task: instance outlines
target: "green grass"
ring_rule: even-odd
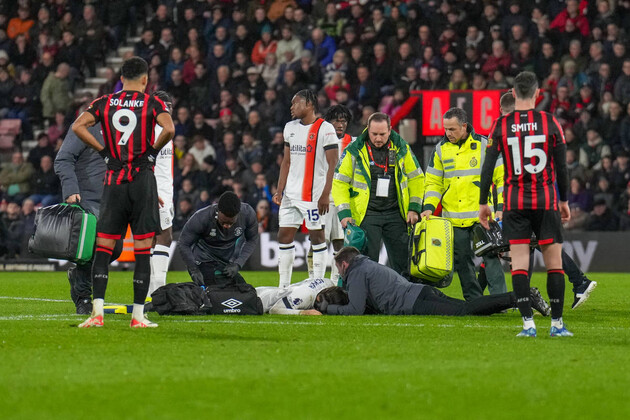
[[[576,311],[569,310],[573,295],[567,287],[565,320],[576,337],[556,339],[548,338],[549,320],[537,316],[538,339],[516,339],[521,324],[518,311],[487,317],[421,317],[417,316],[315,317],[265,316],[161,317],[154,313],[150,318],[161,326],[154,330],[129,330],[129,315],[107,315],[103,329],[80,330],[75,326],[85,318],[73,314],[74,308],[68,297],[68,283],[63,273],[1,273],[0,282],[0,419],[105,418],[159,419],[214,418],[254,419],[271,418],[345,418],[452,419],[627,418],[630,410],[629,390],[630,334],[627,297],[630,293],[630,274],[591,274],[600,283],[589,301]],[[111,275],[107,302],[130,302],[132,293],[130,273],[116,272]],[[254,285],[275,284],[277,273],[243,273]],[[456,281],[445,293],[457,297],[462,296]],[[169,273],[169,281],[185,281],[185,273]],[[9,299],[5,297],[59,299],[65,302]],[[544,276],[536,274],[533,285],[544,286]],[[306,276],[294,273],[294,281]]]

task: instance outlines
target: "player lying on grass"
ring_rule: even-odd
[[[308,314],[353,315],[361,315],[367,313],[374,313],[390,315],[443,315],[454,316],[477,315],[489,315],[516,307],[516,296],[512,293],[508,293],[484,296],[468,301],[452,298],[447,296],[434,287],[410,282],[390,268],[379,264],[362,255],[353,247],[343,247],[335,257],[335,263],[343,280],[343,287],[347,292],[347,302],[343,296],[343,289],[336,287],[328,288],[318,294],[314,304],[315,310]],[[546,317],[550,310],[549,305],[545,302],[536,288],[530,288],[530,299],[534,308]]]
[[[257,287],[256,291],[263,304],[264,313],[290,315],[318,315],[319,313],[312,308],[317,294],[323,290],[336,285],[336,282],[326,278],[320,279],[313,279],[309,278],[300,282],[291,285],[285,288],[275,287]]]

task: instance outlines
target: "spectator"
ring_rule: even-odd
[[[313,29],[314,25],[311,17],[307,14],[303,8],[296,8],[295,10],[293,23],[291,23],[294,34],[303,42],[307,40]]]
[[[114,92],[115,85],[116,85],[119,79],[115,71],[110,67],[106,67],[104,71],[104,77],[107,81],[100,85],[97,95],[99,97]]]
[[[256,104],[255,98],[252,98],[250,90],[246,89],[241,89],[237,94],[237,102],[240,107],[246,115]]]
[[[265,63],[265,57],[270,53],[275,53],[277,48],[277,41],[272,39],[271,26],[265,24],[261,31],[261,38],[254,45],[252,50],[251,59],[252,63],[256,65],[261,65]]]
[[[148,81],[147,85],[145,89],[145,93],[149,93],[165,89],[164,81],[160,72],[156,67],[150,67],[148,74]]]
[[[264,80],[260,76],[260,71],[255,67],[248,68],[246,73],[247,75],[246,81],[241,87],[242,90],[247,90],[251,99],[252,97],[256,103],[262,102],[264,98],[264,92],[267,87]]]
[[[512,62],[511,58],[509,54],[505,49],[503,41],[497,40],[492,43],[492,53],[487,59],[482,68],[483,73],[492,75],[498,70],[504,74],[508,74],[511,70],[511,66]]]
[[[590,210],[591,206],[592,198],[591,194],[585,189],[584,185],[584,181],[579,178],[575,177],[570,180],[570,189],[568,199],[570,205],[576,205],[580,207],[582,211],[586,212]]]
[[[298,38],[294,36],[293,31],[290,25],[286,25],[282,27],[281,34],[282,37],[277,43],[276,53],[278,58],[278,63],[281,64],[288,62],[290,62],[287,58],[287,53],[290,53],[293,59],[300,57],[303,49],[302,42]]]
[[[34,24],[34,20],[30,18],[30,11],[28,6],[20,6],[17,12],[17,16],[9,20],[7,28],[6,28],[8,37],[11,39],[16,39],[17,36],[21,34],[28,35],[29,31]]]
[[[539,52],[537,56],[535,61],[534,68],[535,72],[540,79],[544,79],[548,77],[551,72],[551,68],[556,59],[555,53],[556,53],[553,43],[549,40],[543,41]]]
[[[182,72],[180,69],[174,68],[171,73],[170,81],[166,81],[166,91],[170,94],[173,99],[173,106],[178,107],[187,106],[185,107],[193,106],[190,102],[191,98],[190,88],[183,80]],[[156,67],[151,68],[155,75],[160,75]],[[146,91],[153,92],[158,89],[153,89]],[[193,92],[196,100],[197,93]],[[158,84],[162,83],[158,78]]]
[[[582,73],[577,71],[577,67],[575,61],[571,59],[564,62],[563,69],[564,74],[558,82],[558,86],[565,86],[568,88],[569,94],[572,97],[578,94],[578,91],[581,86],[585,85],[588,81],[587,77]]]
[[[233,60],[235,51],[234,48],[234,41],[231,39],[226,27],[224,26],[218,26],[215,31],[214,37],[212,42],[209,47],[212,48],[217,44],[221,44],[223,46],[225,53],[229,60]],[[202,49],[202,44],[196,40],[195,36],[190,36],[192,34],[196,33],[196,29],[191,29],[189,32],[189,42],[195,42]]]
[[[579,113],[579,118],[574,124],[572,128],[576,136],[578,141],[583,145],[587,137],[587,133],[589,130],[593,130],[598,133],[600,128],[598,121],[592,117],[591,113],[585,110]]]
[[[278,223],[277,216],[271,213],[270,209],[271,205],[269,200],[265,199],[260,199],[256,205],[256,212],[258,224],[258,233],[273,232],[278,232]]]
[[[83,9],[83,20],[77,26],[77,35],[79,36],[82,50],[84,53],[85,62],[88,68],[91,77],[96,77],[96,63],[101,61],[103,57],[104,43],[104,28],[100,20],[97,18],[94,6],[90,5],[86,5]]]
[[[622,103],[626,105],[630,104],[630,58],[623,60],[622,73],[616,81],[614,88],[614,95],[615,99]]]
[[[238,144],[235,135],[234,131],[225,131],[222,136],[221,144],[217,146],[216,161],[220,164],[225,165],[228,158],[237,159],[238,155]]]
[[[242,143],[238,151],[238,159],[240,163],[243,167],[248,168],[255,162],[261,163],[263,158],[263,153],[264,153],[259,141],[257,141],[252,132],[248,130],[245,130],[242,135]]]
[[[370,75],[370,71],[368,67],[362,64],[357,70],[357,76],[358,84],[353,88],[354,92],[354,96],[358,98],[359,105],[363,106],[370,106],[377,109],[380,96],[379,86]]]
[[[607,207],[612,209],[613,205],[614,196],[610,188],[610,183],[607,177],[601,175],[597,178],[597,186],[594,190],[593,198],[594,202],[605,201]]]
[[[621,145],[625,151],[630,151],[630,102],[626,106],[626,114],[623,118],[622,123],[620,129],[620,137]]]
[[[172,78],[171,76],[174,70],[182,71],[184,66],[184,59],[183,54],[180,48],[176,47],[171,49],[170,58],[166,66],[165,75],[165,79],[167,83],[172,82]]]
[[[5,164],[0,174],[0,191],[3,197],[20,203],[31,191],[30,181],[34,171],[33,167],[30,162],[25,162],[21,152],[17,151],[12,154],[12,159],[10,163]]]
[[[190,178],[184,178],[182,181],[181,188],[178,192],[177,197],[178,203],[185,199],[189,200],[193,204],[196,202],[199,196],[199,192],[195,189],[195,185]]]
[[[563,55],[560,61],[560,65],[564,67],[566,62],[570,60],[574,62],[576,67],[576,72],[581,73],[585,71],[587,64],[587,60],[586,56],[582,53],[582,42],[578,39],[574,39],[570,41],[569,46],[568,53]]]
[[[192,202],[189,198],[182,198],[178,203],[176,214],[173,220],[173,232],[181,232],[184,226],[188,220],[194,212],[194,208]]]
[[[51,18],[49,9],[45,6],[41,6],[37,12],[37,19],[31,27],[28,32],[28,38],[32,41],[39,39],[39,34],[45,33],[51,35],[54,31],[54,23]]]
[[[588,231],[614,231],[618,230],[619,224],[619,216],[609,208],[604,199],[594,202],[594,206],[587,220],[585,228]]]
[[[69,31],[64,31],[62,37],[62,44],[56,58],[59,63],[64,62],[70,65],[77,73],[81,71],[81,67],[83,60],[83,54],[80,46],[75,41],[75,35]]]
[[[50,205],[58,203],[60,199],[60,183],[58,178],[53,169],[53,157],[46,155],[41,158],[40,165],[37,170],[33,175],[31,183],[32,183],[32,194],[28,199],[32,201],[35,205],[41,204],[42,207],[46,207]]]
[[[622,149],[621,142],[621,134],[622,114],[623,110],[620,104],[616,101],[611,101],[608,108],[608,116],[603,120],[601,133],[605,143],[607,144],[616,152]]]
[[[142,33],[141,38],[134,46],[134,55],[138,56],[149,62],[153,54],[156,50],[155,39],[156,36],[154,31],[150,28],[145,28]]]
[[[305,49],[311,51],[315,60],[323,67],[327,66],[328,64],[332,62],[332,58],[336,50],[335,42],[333,38],[327,35],[319,28],[314,28],[311,33],[311,37],[305,44]]]
[[[194,204],[194,206],[195,210],[199,210],[208,206],[212,204],[214,202],[213,201],[210,197],[208,190],[204,189],[203,188],[200,192],[199,196]]]
[[[587,143],[581,147],[579,162],[587,169],[598,170],[601,168],[601,160],[603,156],[610,155],[611,151],[609,146],[603,143],[602,139],[598,132],[593,129],[589,129],[587,132]]]
[[[566,0],[566,9],[559,13],[553,20],[550,25],[550,28],[563,32],[566,30],[567,25],[567,21],[571,22],[573,26],[578,29],[582,36],[586,37],[589,35],[590,31],[589,23],[587,19],[580,10],[579,4],[579,0]]]
[[[630,181],[630,155],[627,151],[623,150],[617,154],[610,176],[610,178],[612,189],[616,195],[620,195],[626,187]]]
[[[55,153],[54,147],[51,144],[49,137],[46,133],[40,133],[37,137],[37,146],[30,150],[27,160],[34,168],[39,168],[41,159],[45,156],[50,156],[54,161]]]
[[[177,117],[175,123],[175,136],[180,135],[184,135],[185,137],[189,137],[192,130],[192,122],[190,118],[190,112],[188,108],[184,106],[178,108],[177,113]]]
[[[200,135],[193,136],[193,146],[188,150],[188,154],[190,154],[194,157],[196,162],[198,166],[201,166],[204,160],[208,156],[216,156],[215,150],[205,138]]]
[[[152,31],[154,35],[154,40],[160,36],[162,29],[167,28],[172,29],[176,26],[173,21],[168,14],[168,9],[166,4],[159,4],[155,12],[155,16],[149,21],[148,26],[144,29],[146,30],[148,29]]]
[[[261,120],[269,122],[270,127],[276,127],[280,128],[284,122],[289,120],[289,116],[284,108],[278,100],[276,89],[266,88],[264,96],[264,101],[258,104],[256,108],[260,116]]]
[[[211,73],[215,73],[219,66],[229,66],[230,62],[230,58],[226,53],[225,47],[221,44],[215,44],[210,51],[207,58],[207,62],[208,68]]]
[[[596,74],[592,75],[591,79],[591,83],[596,97],[602,99],[606,92],[613,93],[614,89],[614,80],[612,77],[610,63],[601,63],[598,69]]]
[[[574,149],[567,149],[566,154],[566,159],[567,167],[570,179],[576,178],[580,180],[581,182],[585,182],[587,178],[587,173],[585,168],[579,163],[578,159],[578,155]]]
[[[215,201],[226,190],[223,186],[223,180],[227,175],[223,167],[217,164],[213,156],[207,156],[204,160],[199,178],[200,178],[201,185],[205,185],[211,201]]]
[[[268,53],[265,59],[265,64],[261,68],[261,77],[266,87],[275,88],[278,81],[280,69],[275,53]],[[262,99],[258,101],[259,103]]]
[[[579,204],[570,204],[571,217],[569,221],[563,224],[563,227],[567,230],[575,231],[578,230],[583,230],[585,226],[588,219],[589,213],[584,211]]]
[[[50,141],[50,144],[56,144],[57,140],[61,138],[62,142],[69,128],[66,124],[65,119],[65,115],[61,112],[55,112],[55,123],[50,125],[46,133]]]
[[[341,72],[336,72],[333,76],[329,82],[324,85],[324,90],[326,94],[330,101],[334,101],[336,98],[336,93],[339,89],[343,89],[347,91],[350,90],[350,85],[346,80]]]
[[[53,55],[49,52],[44,52],[41,57],[41,60],[33,71],[32,78],[34,83],[40,90],[49,74],[55,70],[54,63],[54,59]],[[2,56],[3,51],[0,51],[0,61]]]
[[[20,205],[14,201],[7,203],[5,211],[0,211],[0,256],[4,256],[5,258],[12,259],[16,257],[16,255],[22,255],[21,249],[20,245],[24,236],[24,222],[21,220]]]
[[[36,61],[36,52],[35,50],[28,41],[26,34],[20,34],[15,38],[14,43],[10,51],[11,61],[13,65],[17,67],[21,67],[29,69],[33,67],[33,66]]]
[[[62,37],[63,32],[67,30],[75,34],[77,26],[74,18],[73,11],[69,9],[65,9],[61,17],[58,21],[52,34],[58,39]]]
[[[195,78],[195,69],[197,64],[203,63],[201,53],[199,47],[192,45],[187,47],[186,52],[188,57],[184,63],[182,70],[182,74],[183,80],[186,84],[190,84]]]
[[[292,67],[296,72],[296,74],[300,83],[305,84],[309,89],[315,90],[322,84],[322,76],[320,67],[314,59],[310,50],[304,50],[299,61],[295,62]]]
[[[187,153],[178,161],[178,165],[175,173],[174,180],[174,191],[179,191],[183,183],[183,180],[188,179],[195,185],[199,185],[200,176],[199,175],[199,167],[196,160],[192,154]]]
[[[284,75],[283,81],[280,86],[278,90],[278,98],[282,104],[283,107],[290,107],[292,98],[299,90],[303,89],[304,85],[300,82],[297,79],[296,71],[292,69],[288,69]]]
[[[193,118],[193,126],[191,132],[191,136],[199,135],[208,140],[212,145],[215,141],[215,135],[214,130],[211,126],[206,123],[204,115],[201,111],[195,111]]]
[[[235,119],[232,112],[229,108],[225,108],[220,111],[219,117],[219,121],[216,126],[216,135],[215,139],[218,141],[223,141],[224,133],[231,132],[233,136],[235,133],[240,133],[241,130],[240,125]]]
[[[171,49],[175,48],[175,39],[173,35],[173,30],[170,28],[163,28],[155,48],[162,58],[162,62],[167,62],[171,54]]]
[[[69,82],[70,67],[67,63],[62,63],[57,66],[56,72],[50,73],[44,82],[41,92],[42,110],[43,117],[50,120],[54,118],[56,112],[62,112],[65,114],[69,112],[73,100],[71,94]]]
[[[13,103],[11,99],[11,95],[15,88],[15,84],[14,80],[10,76],[7,70],[0,67],[0,119],[7,117],[11,110]]]

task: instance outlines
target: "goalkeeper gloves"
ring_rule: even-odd
[[[106,165],[108,170],[119,171],[123,169],[123,163],[119,160],[113,157],[107,149],[108,148],[104,148],[98,153],[104,161]]]
[[[194,268],[189,270],[189,273],[193,282],[197,285],[201,287],[205,287],[205,283],[203,275],[199,269],[198,268]]]
[[[223,272],[226,276],[230,278],[234,278],[238,273],[240,269],[240,266],[236,263],[230,263],[232,264],[228,264],[224,269]]]

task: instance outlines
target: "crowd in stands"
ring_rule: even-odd
[[[271,203],[283,151],[283,126],[288,120],[291,97],[305,87],[316,91],[321,112],[333,103],[349,106],[355,118],[348,131],[357,136],[369,115],[378,109],[393,116],[414,89],[509,89],[513,77],[522,69],[536,72],[543,92],[540,107],[553,113],[565,129],[571,180],[570,206],[574,215],[566,229],[605,230],[630,230],[630,56],[629,52],[630,0],[558,0],[510,1],[370,0],[323,1],[311,0],[170,0],[160,1],[0,0],[0,117],[21,119],[24,140],[37,136],[37,147],[24,156],[19,150],[0,169],[0,252],[12,255],[6,244],[19,242],[32,226],[33,208],[61,201],[59,184],[50,165],[72,121],[94,98],[88,94],[77,94],[87,78],[96,76],[106,57],[138,35],[131,54],[143,57],[150,65],[148,92],[165,89],[174,97],[176,232],[194,211],[211,203],[223,192],[231,189],[258,211],[261,232],[277,230],[277,206]],[[107,80],[99,89],[98,96],[120,89],[119,73],[108,67],[102,73]]]

